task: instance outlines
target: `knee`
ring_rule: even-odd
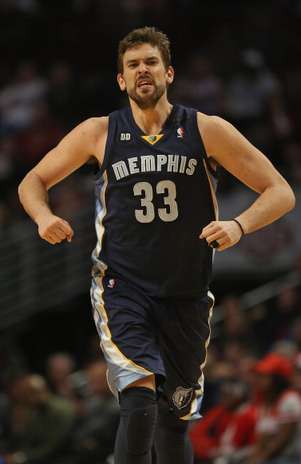
[[[155,429],[157,418],[157,406],[156,393],[148,388],[135,387],[124,390],[120,395],[121,421],[125,435],[128,453],[135,455],[147,454],[151,449],[153,442]]]

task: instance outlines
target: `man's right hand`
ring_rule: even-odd
[[[53,245],[61,242],[66,239],[69,243],[73,239],[74,232],[69,223],[63,219],[59,217],[52,214],[46,214],[38,217],[36,221],[38,226],[38,232],[41,238]]]

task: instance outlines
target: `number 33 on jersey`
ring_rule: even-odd
[[[176,200],[176,186],[174,182],[168,180],[160,181],[156,186],[156,194],[167,194],[163,197],[166,208],[158,208],[157,214],[162,221],[167,222],[171,222],[177,219],[178,215],[178,206]],[[154,194],[152,185],[147,182],[139,182],[134,185],[133,191],[135,196],[141,196],[141,205],[145,209],[135,209],[135,216],[137,220],[142,223],[147,223],[152,222],[155,218],[155,210],[153,202],[153,198]]]

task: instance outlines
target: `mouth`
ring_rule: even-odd
[[[137,87],[140,88],[147,88],[151,86],[153,86],[153,82],[149,79],[142,79],[137,81]]]

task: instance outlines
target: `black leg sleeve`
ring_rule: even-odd
[[[175,416],[168,406],[163,397],[161,397],[159,403],[159,413],[155,437],[155,442],[156,460],[157,464],[193,464],[193,453],[192,448],[188,434],[189,421],[184,421]]]
[[[115,464],[151,464],[151,451],[153,443],[157,417],[157,406],[156,393],[149,389],[141,387],[135,387],[124,390],[120,395],[120,422],[116,438],[115,447]]]

